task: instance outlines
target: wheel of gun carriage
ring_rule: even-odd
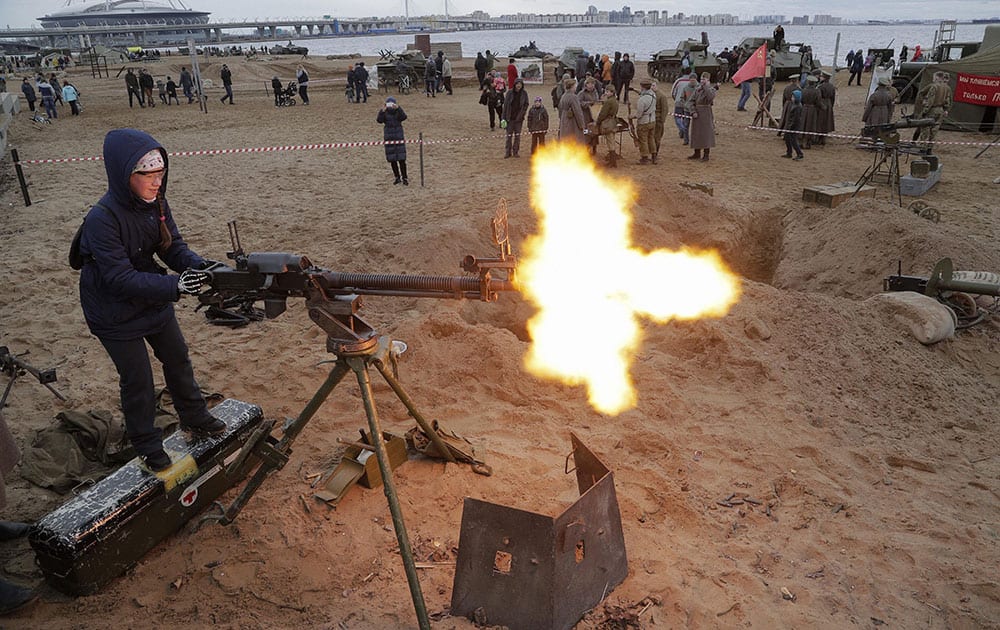
[[[908,209],[912,212],[920,217],[931,221],[937,224],[940,220],[940,211],[922,200],[915,200],[909,204]]]

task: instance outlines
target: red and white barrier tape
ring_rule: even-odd
[[[260,153],[347,148],[370,147],[399,144],[421,144],[428,145],[461,143],[474,141],[506,138],[506,133],[435,140],[426,140],[414,139],[398,141],[360,141],[257,147],[167,152],[169,157],[205,156],[250,153]],[[104,161],[102,156],[58,158],[18,161],[22,165],[29,165]],[[864,138],[859,135],[854,135],[797,131],[796,134],[835,138],[856,141]],[[723,125],[748,129],[754,131],[778,132],[782,129],[753,125],[739,125],[722,121]],[[935,140],[934,145],[987,146],[994,144],[989,142],[964,142]],[[521,136],[531,136],[531,131],[521,132]],[[690,116],[675,114],[674,117],[690,118]],[[918,139],[917,143],[926,142]]]

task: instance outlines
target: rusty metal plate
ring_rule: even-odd
[[[569,629],[625,579],[628,569],[619,509],[612,475],[605,465],[571,433],[575,471],[582,496],[556,518],[470,498],[464,502],[456,570],[450,614],[468,616],[479,609],[487,624],[508,626],[512,629]]]

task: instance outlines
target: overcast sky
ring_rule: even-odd
[[[605,4],[591,0],[549,0],[542,4],[534,0],[409,0],[409,15],[444,14],[446,1],[449,15],[462,15],[478,9],[494,15],[522,12],[547,12],[583,13],[591,3],[601,10],[619,10],[625,3],[635,10],[665,10],[672,14],[682,11],[688,14],[727,12],[746,18],[763,14],[806,15],[821,13],[852,19],[951,19],[966,20],[1000,15],[1000,5],[992,1],[974,0],[883,0],[877,3],[868,3],[855,0],[797,1],[731,0],[727,2],[670,2],[643,0]],[[257,0],[182,0],[188,7],[211,12],[210,20],[327,15],[350,17],[404,15],[403,0]],[[36,18],[62,7],[65,0],[0,0],[0,25],[15,27],[39,26]]]

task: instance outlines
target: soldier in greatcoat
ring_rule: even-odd
[[[865,124],[870,126],[879,125],[883,125],[891,122],[894,109],[894,99],[890,87],[890,79],[887,77],[881,77],[878,82],[878,86],[868,99],[862,119]]]
[[[710,75],[707,71],[701,74],[701,80],[693,95],[693,102],[694,106],[690,129],[690,145],[694,152],[688,159],[700,159],[705,162],[709,160],[710,149],[715,146],[715,132],[713,107],[716,90],[712,85]]]
[[[836,97],[836,89],[832,82],[832,74],[824,69],[821,73],[821,78],[818,88],[820,95],[819,112],[817,130],[821,133],[828,134],[835,131],[835,125],[834,108]],[[822,135],[817,138],[819,146],[825,145],[826,138]]]
[[[820,93],[818,89],[818,78],[812,75],[808,75],[806,81],[806,86],[802,91],[803,119],[803,124],[802,131],[804,135],[803,148],[808,149],[814,144],[818,127]]]

